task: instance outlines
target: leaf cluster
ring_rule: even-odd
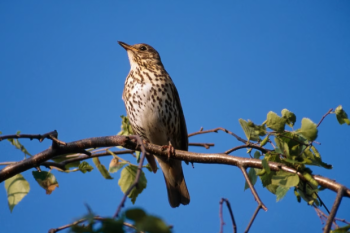
[[[262,162],[263,169],[251,168],[248,173],[249,178],[254,185],[257,181],[257,177],[259,177],[264,187],[276,196],[277,201],[281,200],[286,194],[289,189],[294,188],[294,193],[299,203],[302,199],[311,205],[320,205],[317,194],[323,188],[318,185],[317,181],[313,179],[310,166],[318,166],[327,169],[331,169],[332,165],[325,163],[322,158],[319,152],[313,144],[318,135],[318,130],[317,125],[311,120],[305,117],[301,121],[301,128],[294,130],[293,128],[297,118],[295,114],[287,109],[283,109],[280,116],[271,111],[267,114],[266,120],[260,125],[258,125],[249,120],[239,119],[239,122],[248,140],[257,142],[262,147],[266,146],[268,142],[272,145],[273,150],[268,150],[265,154],[261,155],[259,151],[255,151],[254,158],[259,159],[263,155]],[[278,162],[294,169],[306,179],[300,179],[299,175],[288,172],[282,170],[278,171],[271,171],[267,162]],[[341,124],[349,122],[347,115],[340,105],[335,112],[338,122]],[[285,130],[286,126],[290,126],[291,130]],[[245,189],[250,188],[246,182]]]
[[[98,223],[94,218],[94,214],[90,211],[84,218],[87,222],[87,224],[76,224],[71,227],[70,230],[71,233],[113,233],[136,232],[163,233],[170,233],[171,229],[161,218],[151,215],[147,214],[144,210],[137,208],[132,208],[134,209],[129,209],[123,212],[120,218],[116,219],[108,218],[101,218]],[[124,222],[131,222],[132,226],[125,226]]]

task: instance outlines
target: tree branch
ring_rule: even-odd
[[[328,217],[326,225],[324,229],[324,233],[328,233],[330,231],[332,224],[333,221],[337,212],[339,206],[341,202],[342,198],[344,194],[345,189],[344,185],[343,187],[342,185],[338,191],[336,198],[330,213]]]
[[[126,136],[116,135],[115,136],[97,137],[84,139],[68,143],[64,146],[60,145],[56,148],[50,148],[22,161],[7,166],[0,171],[0,182],[1,182],[17,174],[38,166],[57,155],[80,152],[83,149],[100,147],[121,146],[128,149],[135,150],[140,150],[140,145],[137,145],[136,141]],[[170,156],[175,159],[198,163],[226,164],[227,165],[259,168],[262,169],[263,167],[260,159],[245,158],[218,153],[198,153],[176,150],[176,153]],[[318,183],[320,185],[337,193],[342,185],[328,178],[316,175],[312,176]],[[302,175],[294,169],[280,163],[272,162],[268,162],[270,169],[276,171],[283,170],[292,173],[297,174],[302,180],[307,181]],[[145,150],[150,153],[168,158],[168,154],[167,151],[163,151],[161,146],[156,145],[145,142],[144,143]],[[350,190],[346,187],[343,195],[350,198]]]
[[[220,127],[217,128],[203,131],[203,128],[200,129],[200,131],[189,134],[188,133],[188,137],[191,137],[196,135],[210,133],[214,132],[216,133],[220,130],[233,136],[239,141],[244,142],[242,143],[247,143],[248,141],[242,138],[230,131],[224,128]]]
[[[332,107],[328,112],[324,115],[323,116],[317,125],[318,128],[319,126],[325,118],[325,117],[331,113],[332,113],[333,109]]]
[[[261,208],[261,207],[262,206],[258,205],[249,223],[245,231],[243,232],[248,233],[249,230],[259,211]]]
[[[216,144],[212,143],[190,143],[187,145],[191,146],[204,147],[207,149],[211,149],[209,148],[212,147]]]
[[[55,130],[50,132],[49,132],[42,135],[40,134],[20,134],[8,135],[0,136],[0,141],[4,140],[5,139],[9,139],[13,138],[14,139],[23,138],[27,138],[31,140],[36,139],[38,139],[40,143],[41,142],[45,139],[45,138],[50,139],[54,141],[58,144],[65,145],[65,142],[63,142],[57,139],[58,135],[57,131]]]
[[[229,211],[232,223],[233,228],[233,232],[235,233],[237,232],[237,228],[233,213],[231,207],[230,203],[229,202],[226,198],[222,198],[219,203],[219,209],[220,225],[220,233],[223,233],[223,225],[225,224],[223,220],[223,213],[222,208],[223,202],[225,202]]]

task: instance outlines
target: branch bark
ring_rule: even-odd
[[[90,148],[116,146],[121,146],[128,149],[135,150],[141,150],[140,145],[137,144],[136,140],[129,139],[127,136],[122,136],[119,135],[115,136],[110,136],[89,138],[67,143],[64,145],[59,145],[54,148],[50,148],[22,161],[9,165],[0,171],[0,182],[1,182],[17,174],[32,168],[40,166],[44,162],[58,155],[70,153],[75,153]],[[245,158],[219,153],[199,153],[177,150],[176,149],[175,154],[171,154],[171,158],[197,163],[225,164],[227,165],[258,168],[262,169],[263,167],[260,159]],[[342,185],[328,178],[316,175],[312,176],[318,183],[320,185],[337,193],[341,189]],[[147,152],[166,158],[168,158],[168,154],[167,151],[163,151],[161,146],[148,143],[144,140],[144,145]],[[297,174],[302,180],[307,180],[300,173],[295,170],[280,163],[272,162],[268,162],[269,166],[271,170],[276,171],[283,170],[288,172]],[[350,197],[350,191],[348,188],[344,188],[343,196]]]

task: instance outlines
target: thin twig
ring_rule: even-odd
[[[240,168],[250,189],[254,197],[258,204],[259,204],[260,208],[265,209],[263,210],[267,211],[267,208],[263,203],[257,193],[253,185],[250,180],[246,171],[246,168],[240,165],[238,167]]]
[[[262,202],[255,189],[250,180],[246,171],[246,168],[242,166],[238,166],[241,170],[251,191],[254,197],[258,204],[257,208],[254,213],[253,216],[250,221],[245,231],[246,232],[248,232],[259,211],[261,209],[265,209],[263,210],[267,211],[267,209],[265,205]]]
[[[203,131],[201,127],[201,130],[200,131],[189,134],[188,133],[188,137],[191,137],[196,135],[210,133],[214,132],[216,133],[220,130],[225,132],[233,136],[239,141],[244,142],[242,143],[247,143],[247,140],[246,140],[242,138],[230,131],[224,128],[220,127],[217,128]]]
[[[57,232],[68,228],[83,222],[87,221],[87,219],[85,218],[78,220],[70,224],[67,224],[63,226],[53,229],[51,229],[47,232],[50,233],[55,233]],[[98,216],[94,216],[93,219],[99,221],[103,221],[107,219]],[[125,222],[124,221],[123,225],[131,228],[136,229],[136,227],[129,223]],[[137,232],[144,233],[143,231],[139,231]]]
[[[327,222],[328,217],[325,213],[314,204],[313,205],[313,206],[315,210],[317,215],[320,219],[322,225],[325,224],[326,220]],[[338,227],[338,226],[336,222],[337,218],[334,218],[333,223],[332,221],[332,226],[336,228]]]
[[[261,205],[258,205],[249,223],[247,227],[244,232],[247,233],[248,233],[249,230],[257,215],[259,211],[262,207]]]
[[[125,203],[126,199],[126,198],[132,190],[132,189],[138,185],[139,179],[141,174],[142,168],[146,154],[145,146],[144,145],[142,140],[140,136],[136,135],[132,135],[127,137],[131,138],[129,139],[134,139],[137,141],[137,145],[140,147],[142,154],[140,158],[140,160],[138,168],[135,179],[133,183],[124,194],[124,195],[113,217],[114,218],[118,217],[119,214],[121,210]]]
[[[271,150],[269,150],[257,145],[253,144],[247,144],[239,146],[238,146],[228,150],[223,153],[228,154],[229,154],[237,150],[245,148],[251,148],[259,150],[264,153],[266,153]]]
[[[205,147],[206,149],[210,149],[210,147],[212,147],[216,144],[212,143],[190,143],[187,145],[192,146]]]
[[[333,109],[332,107],[321,119],[318,124],[317,127],[319,127],[319,126],[325,118],[325,117],[331,113],[332,113]]]
[[[61,145],[66,145],[66,143],[61,141],[57,139],[58,134],[56,130],[50,132],[40,135],[42,134],[20,134],[8,135],[0,136],[0,141],[4,140],[5,139],[12,139],[10,138],[16,139],[23,138],[27,138],[31,140],[36,139],[40,141],[38,142],[42,142],[45,138],[50,139]]]
[[[235,233],[237,232],[237,228],[233,213],[231,207],[230,203],[229,202],[226,198],[222,198],[219,203],[219,209],[220,225],[220,233],[223,233],[223,225],[225,224],[223,220],[223,213],[222,208],[223,202],[225,202],[229,211],[232,223],[233,228],[233,232]]]
[[[317,193],[318,192],[313,192],[315,193],[317,197],[320,202],[321,206],[323,206],[326,210],[328,214],[330,213],[327,207],[320,197]],[[311,186],[308,182],[307,184],[311,187]]]
[[[111,154],[107,152],[103,152],[99,153],[95,153],[89,156],[90,155],[84,155],[74,158],[65,160],[59,163],[55,162],[45,162],[40,165],[42,165],[48,167],[52,167],[50,166],[56,167],[62,170],[66,170],[65,166],[70,163],[74,163],[73,162],[86,160],[91,158],[96,157],[111,156]],[[112,151],[112,153],[120,155],[123,154],[131,154],[135,151],[133,150],[126,150],[122,151]]]
[[[326,225],[324,229],[324,233],[328,233],[330,231],[332,224],[333,221],[337,212],[339,206],[341,202],[342,198],[344,194],[345,189],[344,185],[343,187],[342,185],[338,191],[336,198],[330,213],[328,217]]]

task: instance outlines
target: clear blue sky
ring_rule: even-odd
[[[157,1],[43,1],[0,1],[0,88],[2,100],[0,111],[0,130],[5,134],[12,134],[19,130],[25,133],[44,133],[57,129],[60,139],[67,142],[90,137],[113,135],[120,131],[120,115],[126,114],[121,97],[125,78],[130,68],[126,52],[117,44],[118,40],[128,43],[148,43],[159,51],[164,65],[178,88],[189,132],[222,126],[244,137],[238,122],[239,118],[250,119],[257,123],[263,122],[268,111],[280,112],[284,107],[296,113],[299,127],[301,117],[308,117],[316,123],[330,109],[341,104],[350,114],[350,1],[270,1],[194,1],[185,3]],[[219,232],[219,199],[224,196],[230,200],[240,233],[246,227],[256,207],[256,203],[249,191],[243,191],[244,179],[238,168],[229,166],[195,164],[195,169],[185,165],[184,171],[191,198],[190,205],[172,209],[168,203],[165,185],[161,171],[154,175],[147,171],[148,185],[135,204],[152,214],[162,216],[167,223],[174,225],[174,232]],[[0,215],[2,232],[45,232],[49,229],[66,224],[86,213],[85,202],[100,216],[112,216],[122,196],[118,185],[119,173],[113,175],[115,180],[104,180],[96,170],[87,174],[76,173],[65,174],[54,171],[60,186],[49,196],[35,182],[29,170],[23,174],[31,185],[31,191],[15,208],[12,214],[8,210],[5,189],[0,190]],[[315,211],[304,203],[297,203],[293,193],[289,192],[283,200],[277,203],[275,197],[258,184],[257,189],[269,212],[261,211],[250,232],[320,232],[322,227]],[[313,169],[316,174],[320,173],[350,187],[350,180],[348,174],[350,159],[348,149],[350,127],[337,124],[333,114],[320,125],[318,141],[323,144],[318,147],[326,162],[333,164],[334,170]],[[223,133],[192,137],[191,142],[212,142],[216,144],[210,152],[221,152],[241,144],[233,138]],[[14,149],[7,141],[0,143],[1,161],[15,161],[23,158],[22,153]],[[47,148],[51,142],[22,141],[29,151],[35,154]],[[342,218],[350,218],[350,200],[345,198],[337,215]],[[320,195],[330,209],[333,204],[335,193],[326,190]],[[227,212],[225,209],[225,232],[232,232]],[[105,165],[109,165],[109,158],[101,159]],[[193,151],[206,152],[199,148],[189,148]],[[247,156],[244,150],[234,155]],[[129,200],[126,207],[133,207]]]

